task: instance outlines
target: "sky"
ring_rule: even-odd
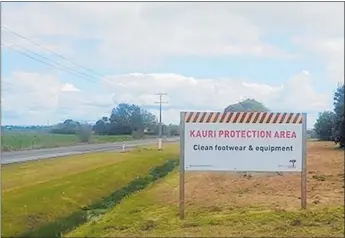
[[[338,84],[344,80],[344,2],[157,2],[62,2],[1,2],[1,105],[3,125],[41,125],[54,124],[69,119],[93,122],[105,116],[110,116],[111,109],[119,103],[134,103],[158,116],[157,92],[164,92],[163,123],[179,123],[180,111],[221,111],[227,106],[248,98],[253,98],[261,102],[273,111],[282,112],[306,112],[308,116],[307,128],[312,128],[319,112],[333,109],[333,94]]]

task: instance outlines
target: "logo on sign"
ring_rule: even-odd
[[[296,161],[297,163],[296,159],[290,159],[289,162],[291,164],[287,165],[278,165],[278,167],[289,168],[296,168]]]
[[[290,163],[292,163],[292,167],[295,168],[296,166],[295,167],[296,159],[289,160]]]

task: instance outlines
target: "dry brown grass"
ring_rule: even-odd
[[[264,206],[270,209],[274,209],[295,210],[300,208],[300,174],[294,174],[286,173],[281,175],[275,174],[253,174],[249,175],[228,173],[186,173],[186,192],[185,196],[186,208],[197,204],[200,207],[216,209],[221,207],[221,209],[247,206],[260,207]],[[309,208],[318,206],[341,205],[344,203],[344,151],[335,149],[333,143],[325,142],[308,142],[308,151],[307,202]],[[157,202],[178,204],[179,185],[173,182],[170,187],[163,184],[157,188]]]

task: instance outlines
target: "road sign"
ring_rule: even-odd
[[[180,190],[180,205],[181,213],[184,213],[183,202],[184,204],[184,171],[221,171],[254,172],[300,172],[302,176],[301,183],[302,203],[302,207],[306,208],[306,113],[300,113],[247,112],[181,112],[181,137],[180,141],[181,145]]]

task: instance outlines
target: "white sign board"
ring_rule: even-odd
[[[186,112],[184,118],[181,118],[183,131],[183,141],[184,169],[187,171],[243,171],[272,172],[276,171],[283,172],[301,172],[303,163],[304,137],[304,131],[303,123],[305,123],[302,113],[275,113],[253,112],[233,112],[229,113],[205,112]]]

